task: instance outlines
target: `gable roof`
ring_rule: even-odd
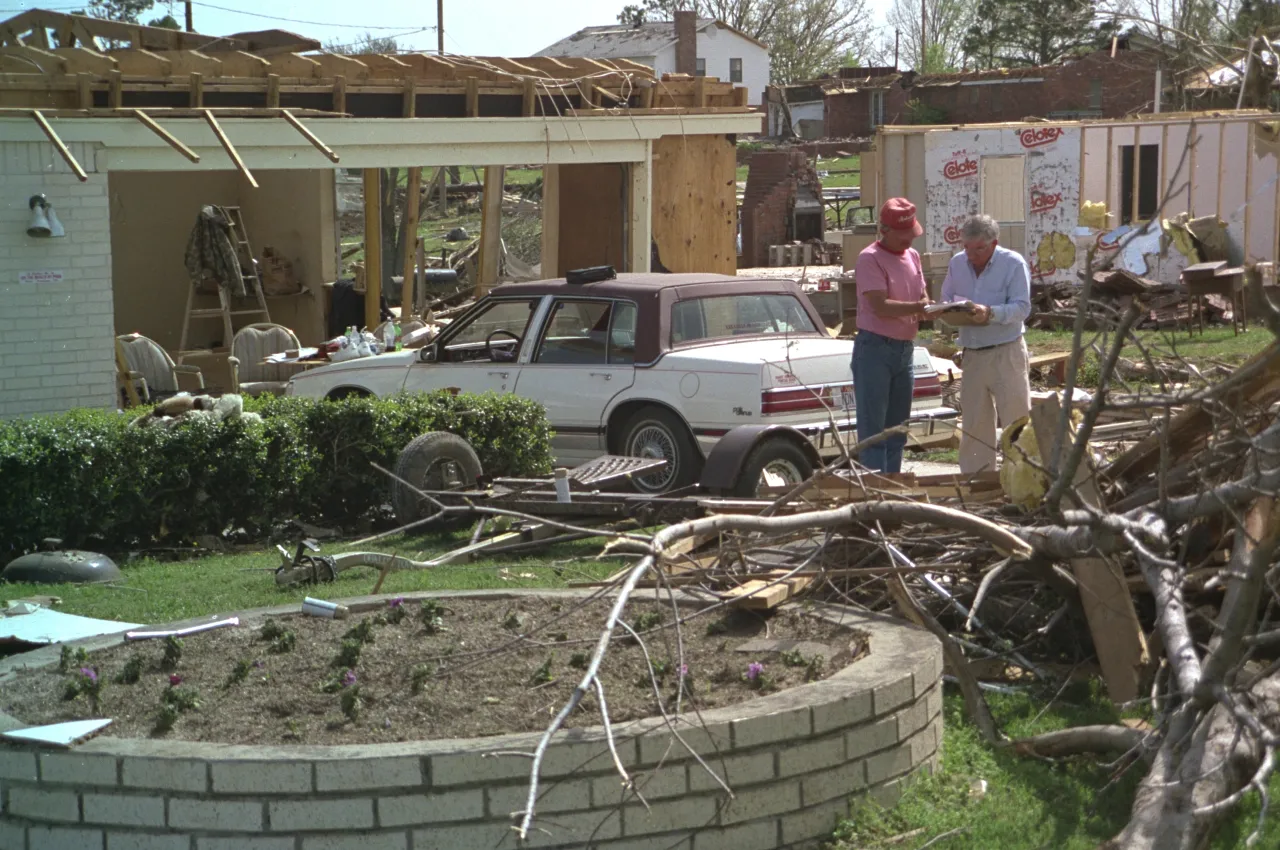
[[[541,57],[584,57],[611,59],[653,56],[677,41],[673,21],[646,21],[638,27],[620,23],[602,26],[586,27],[533,55]],[[706,18],[697,20],[697,31],[701,33],[713,26],[732,33],[767,50],[767,45],[720,21]]]

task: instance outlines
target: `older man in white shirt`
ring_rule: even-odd
[[[963,375],[961,387],[962,430],[959,462],[963,474],[997,469],[997,415],[1002,428],[1030,412],[1029,357],[1024,338],[1024,323],[1030,313],[1030,271],[1022,255],[998,245],[999,225],[989,216],[976,214],[965,221],[960,230],[964,251],[951,259],[941,294],[943,302],[971,300],[974,325],[959,327]]]

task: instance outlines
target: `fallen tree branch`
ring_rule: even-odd
[[[1124,753],[1141,749],[1150,732],[1119,725],[1091,725],[1065,729],[1011,741],[1008,745],[1020,755],[1050,758],[1060,758],[1078,755]]]

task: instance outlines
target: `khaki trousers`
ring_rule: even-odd
[[[995,471],[998,453],[997,435],[997,415],[1001,428],[1030,413],[1029,357],[1024,338],[1014,342],[985,350],[964,350],[962,361],[962,376],[960,397],[962,430],[959,457],[961,472]]]

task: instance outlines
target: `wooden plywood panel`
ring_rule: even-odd
[[[1219,122],[1197,122],[1195,126],[1196,141],[1194,151],[1195,162],[1191,203],[1193,216],[1202,216],[1217,213],[1219,178]]]
[[[1107,150],[1106,145],[1106,129],[1101,127],[1086,127],[1082,128],[1083,166],[1080,188],[1082,201],[1096,202],[1105,200],[1107,194],[1106,175]]]
[[[1013,156],[983,156],[982,161],[982,212],[1001,222],[1025,222],[1025,199],[1026,195],[1025,156]]]
[[[1228,235],[1231,247],[1242,252],[1239,258],[1232,257],[1233,261],[1244,260],[1246,202],[1259,186],[1253,179],[1253,175],[1246,175],[1246,158],[1249,142],[1249,124],[1245,122],[1222,122],[1221,171],[1219,177],[1219,193],[1218,214],[1228,224]],[[1246,185],[1246,178],[1254,185]],[[1257,194],[1263,195],[1268,194],[1265,190]]]
[[[905,156],[906,160],[906,173],[905,196],[917,206],[919,219],[927,214],[927,204],[925,178],[925,135],[921,133],[906,136]]]
[[[1164,213],[1166,217],[1188,211],[1191,203],[1191,155],[1187,147],[1191,134],[1191,127],[1187,124],[1169,124],[1165,130],[1161,155],[1161,192],[1167,191],[1172,185],[1174,192],[1165,208]]]
[[[557,277],[562,277],[570,269],[601,265],[612,265],[621,270],[625,260],[626,168],[620,164],[577,164],[559,166],[560,182],[560,238]]]
[[[879,188],[881,203],[888,198],[902,196],[904,191],[905,159],[906,154],[905,135],[899,134],[880,135],[879,140],[884,145],[884,156],[880,166],[883,177]]]
[[[673,272],[701,272],[734,274],[736,267],[736,232],[735,149],[725,136],[668,136],[655,141],[653,151],[653,234],[663,265]]]
[[[1252,137],[1252,162],[1250,169],[1249,225],[1247,230],[1246,261],[1264,260],[1271,261],[1276,260],[1278,176],[1280,172],[1280,135],[1269,132],[1264,125],[1255,122],[1250,125]]]

